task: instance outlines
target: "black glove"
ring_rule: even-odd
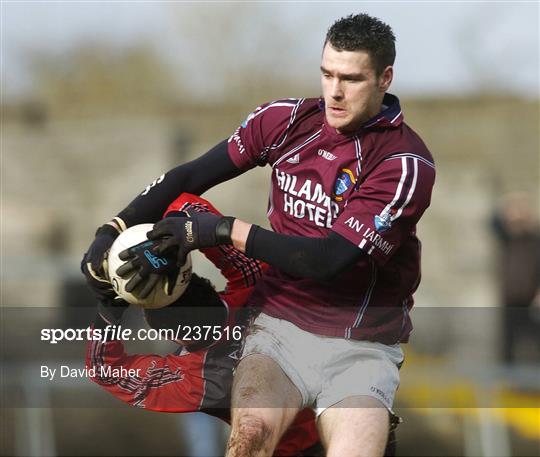
[[[120,259],[127,262],[117,269],[116,273],[120,276],[126,279],[131,274],[135,273],[131,279],[126,283],[125,290],[131,293],[140,285],[140,289],[136,293],[137,297],[145,299],[164,275],[166,277],[165,288],[167,295],[171,295],[173,291],[180,268],[176,265],[176,260],[174,256],[167,257],[163,255],[157,255],[156,252],[159,243],[155,241],[145,241],[123,251],[119,255]]]
[[[84,255],[81,264],[81,270],[85,277],[88,285],[99,300],[103,299],[114,298],[116,295],[109,280],[105,266],[105,261],[106,255],[112,244],[119,234],[117,230],[108,223],[97,229],[95,238],[88,250]]]
[[[147,237],[151,240],[161,240],[155,252],[160,253],[169,252],[175,250],[177,255],[177,265],[183,265],[187,255],[190,251],[201,248],[212,247],[224,244],[232,244],[231,235],[233,224],[235,218],[220,216],[210,213],[205,212],[203,213],[195,213],[190,217],[168,217],[158,222],[151,231],[147,233]]]
[[[179,270],[185,263],[187,254],[195,249],[231,243],[231,234],[234,218],[220,216],[204,212],[206,213],[195,213],[192,217],[176,216],[169,216],[155,224],[153,230],[146,234],[150,241],[142,243],[119,253],[120,259],[128,261],[117,270],[117,274],[123,277],[136,270],[135,274],[127,283],[125,288],[129,293],[139,286],[137,296],[145,299],[162,277],[166,275],[166,293],[170,295],[174,287]]]
[[[113,325],[119,324],[125,311],[129,308],[129,303],[119,297],[114,298],[104,299],[98,302],[98,312],[101,318],[107,323]]]

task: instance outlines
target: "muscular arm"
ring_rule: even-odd
[[[361,257],[362,253],[356,246],[339,235],[332,233],[326,238],[314,238],[283,235],[237,220],[234,225],[233,236],[234,246],[252,258],[266,262],[294,276],[328,280],[353,264]],[[227,148],[227,141],[223,141],[199,158],[179,166],[168,172],[162,182],[135,198],[118,216],[129,226],[142,223],[158,221],[170,203],[182,192],[199,195],[214,186],[241,174],[242,170],[238,169],[230,159]]]
[[[160,219],[170,203],[180,194],[184,192],[199,195],[218,184],[240,175],[242,171],[237,168],[229,157],[226,139],[198,158],[175,168],[166,173],[162,181],[136,197],[127,207],[118,214],[128,227],[137,224],[155,222]]]
[[[324,238],[316,238],[284,235],[236,220],[233,227],[232,240],[235,247],[244,251],[247,256],[263,261],[293,276],[323,280],[329,280],[356,262],[364,253],[356,246],[341,236],[333,232]]]

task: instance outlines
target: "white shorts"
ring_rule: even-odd
[[[393,414],[392,407],[395,393],[399,385],[399,368],[403,360],[403,353],[399,345],[390,346],[375,342],[352,340],[316,335],[303,330],[288,321],[271,317],[261,313],[253,323],[254,327],[252,333],[248,333],[242,356],[244,358],[251,354],[263,354],[273,359],[283,370],[300,392],[302,397],[302,407],[312,407],[318,416],[326,409],[348,397],[361,395],[372,397],[378,400]]]

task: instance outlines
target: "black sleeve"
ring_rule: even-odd
[[[199,195],[218,184],[240,175],[242,171],[237,168],[228,156],[227,140],[224,140],[199,158],[170,170],[156,184],[147,188],[143,193],[138,196],[123,210],[118,215],[129,227],[137,224],[157,222],[162,216],[169,204],[183,192]]]
[[[253,225],[249,233],[246,245],[246,255],[265,262],[293,276],[321,280],[330,280],[341,272],[355,263],[364,253],[355,245],[337,233],[331,232],[327,238],[317,238],[283,235]]]

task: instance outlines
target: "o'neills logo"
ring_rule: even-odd
[[[193,225],[192,221],[187,221],[185,224],[186,237],[186,241],[190,243],[192,243],[194,242],[193,231],[192,225]]]
[[[318,155],[322,157],[327,160],[332,161],[336,159],[338,157],[325,150],[321,149],[318,150]]]

